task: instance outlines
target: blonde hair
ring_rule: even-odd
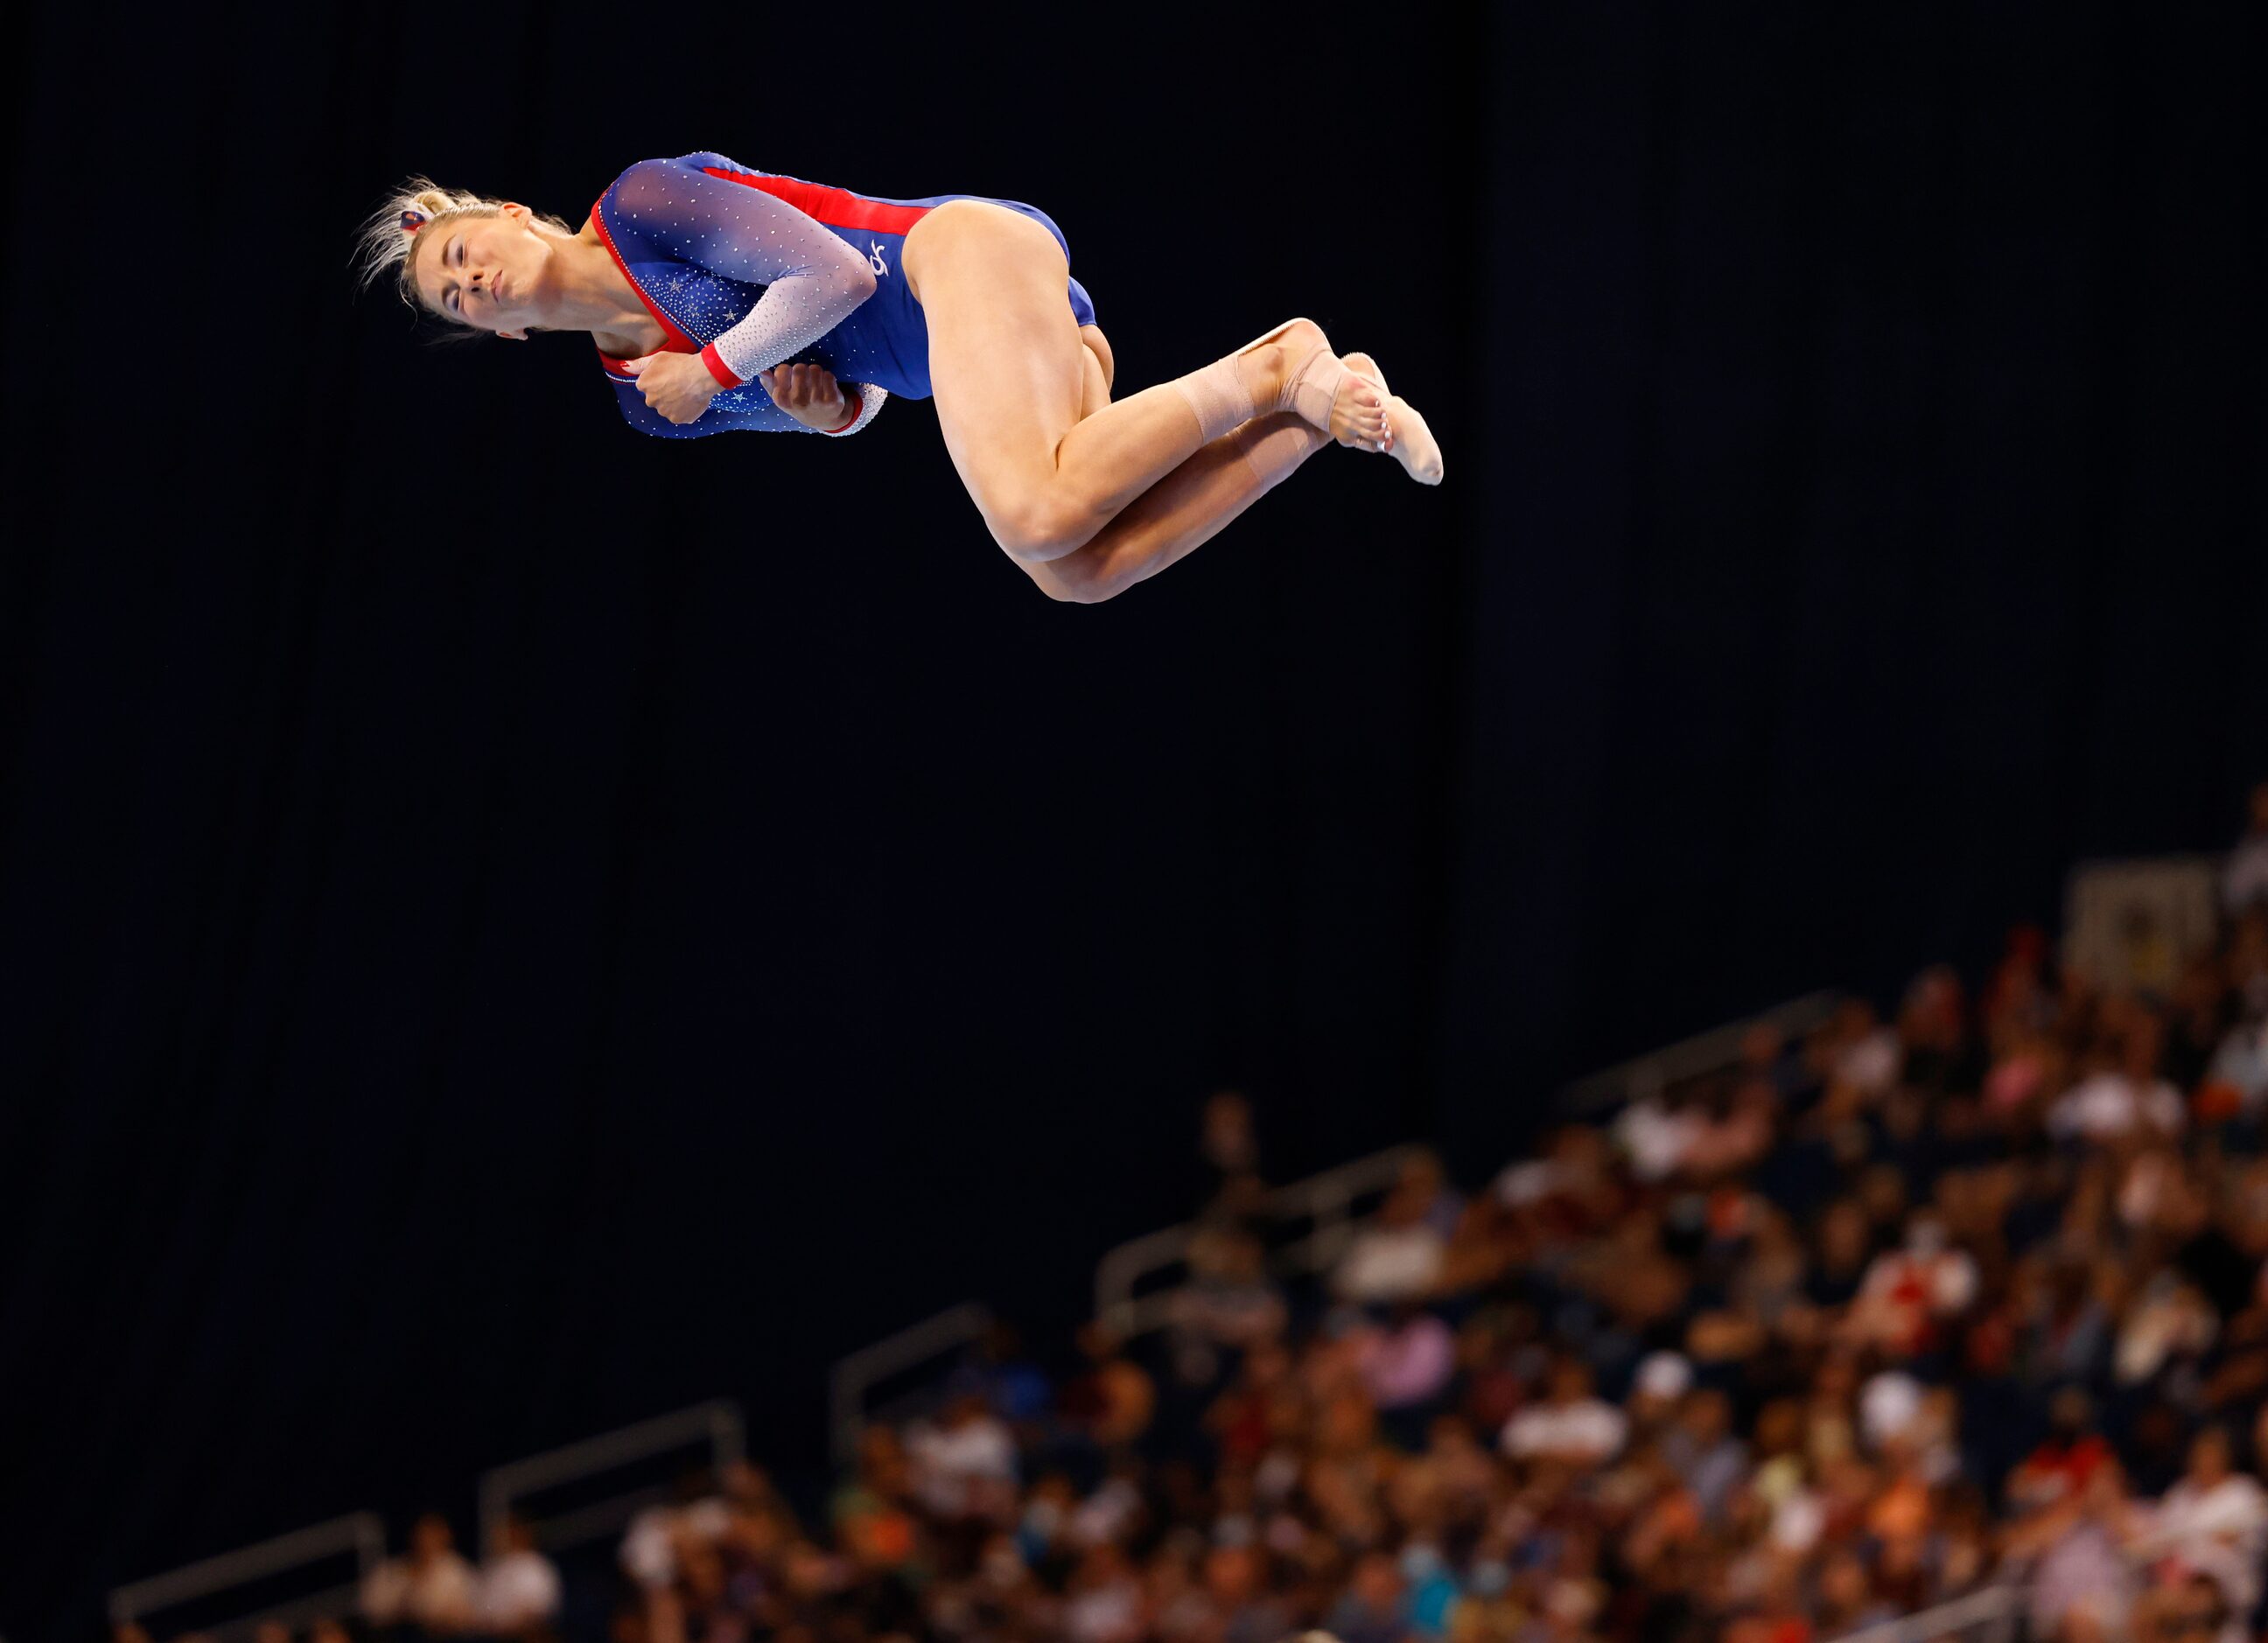
[[[478,195],[448,190],[421,175],[409,179],[387,196],[365,222],[357,235],[357,283],[365,291],[391,272],[400,298],[416,311],[428,311],[419,298],[413,272],[413,254],[421,238],[438,225],[465,217],[493,217],[500,214],[507,202]],[[535,220],[561,233],[572,235],[573,228],[555,216],[539,215]],[[414,230],[404,225],[413,214],[421,220]]]

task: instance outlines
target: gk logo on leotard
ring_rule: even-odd
[[[871,249],[869,261],[873,271],[879,276],[887,276],[888,269],[882,255],[883,248],[878,241],[870,241]]]

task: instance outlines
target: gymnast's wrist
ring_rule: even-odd
[[[724,360],[712,342],[703,346],[699,352],[700,359],[716,382],[719,391],[740,387],[746,380],[737,374]]]

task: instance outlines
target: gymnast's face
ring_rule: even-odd
[[[421,301],[436,312],[474,328],[492,332],[509,340],[526,340],[527,327],[541,319],[552,249],[525,205],[507,204],[495,216],[463,216],[437,221],[420,231],[413,253],[413,274]]]

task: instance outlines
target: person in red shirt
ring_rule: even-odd
[[[2077,1495],[2113,1453],[2110,1445],[2091,1429],[2095,1418],[2092,1400],[2083,1387],[2067,1386],[2056,1392],[2050,1404],[2050,1435],[2011,1473],[2007,1492],[2011,1507],[2029,1513],[2053,1506]]]

